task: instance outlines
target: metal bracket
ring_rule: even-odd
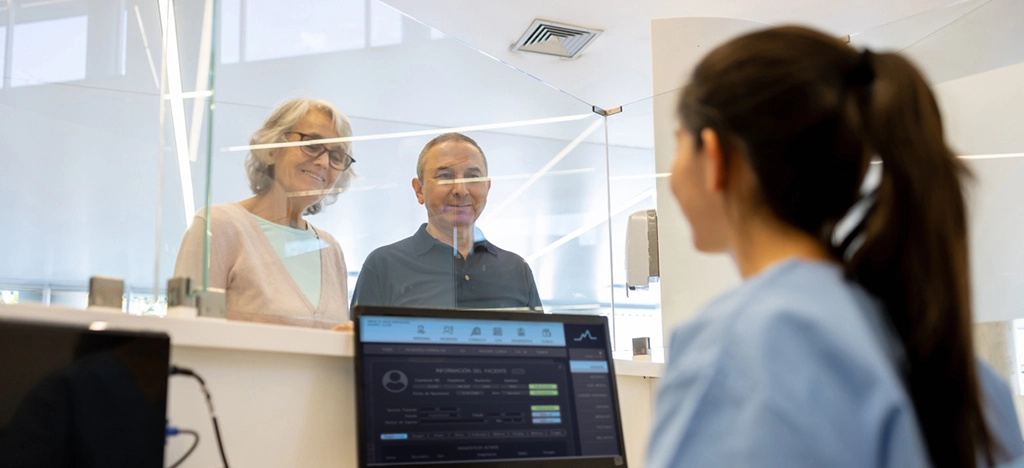
[[[205,291],[200,291],[195,294],[196,305],[199,317],[218,318],[226,318],[226,297],[224,289],[209,288]]]
[[[167,285],[167,308],[182,306],[191,307],[195,307],[196,303],[195,298],[192,294],[190,282],[190,278],[186,277],[176,277],[168,280]]]
[[[89,281],[88,309],[96,309],[113,312],[122,312],[124,292],[124,280],[120,278],[107,277],[101,276],[92,276]]]
[[[618,106],[610,109],[603,109],[596,106],[592,106],[592,111],[597,114],[605,117],[617,114],[622,112],[622,106]]]

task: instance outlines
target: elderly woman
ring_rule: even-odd
[[[245,164],[254,196],[243,201],[210,206],[209,212],[199,210],[184,237],[175,268],[175,277],[188,276],[196,284],[202,280],[205,219],[209,215],[211,227],[208,286],[226,290],[226,311],[228,319],[328,328],[347,321],[349,317],[347,302],[347,271],[341,247],[331,235],[312,226],[303,216],[317,214],[345,188],[353,175],[350,143],[315,143],[319,140],[351,136],[349,119],[329,103],[321,100],[293,99],[279,106],[253,135],[251,145],[290,143],[294,145],[264,149],[254,149],[247,155]]]

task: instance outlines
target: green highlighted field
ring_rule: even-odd
[[[557,390],[557,384],[529,384],[529,390]]]
[[[531,411],[560,411],[559,405],[531,405]]]

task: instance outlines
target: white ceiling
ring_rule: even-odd
[[[813,26],[839,36],[858,33],[947,6],[943,12],[900,25],[901,40],[912,42],[927,36],[945,25],[970,3],[987,2],[983,0],[968,0],[957,2],[949,0],[863,0],[858,2],[813,0],[782,0],[770,2],[758,0],[683,1],[558,0],[521,0],[514,2],[501,2],[470,0],[381,0],[393,7],[501,61],[525,72],[591,105],[609,108],[648,98],[652,95],[650,37],[650,20],[660,18],[685,17],[716,17],[733,18],[772,24],[798,23]],[[554,57],[511,52],[510,48],[536,18],[603,30],[603,34],[574,61]]]

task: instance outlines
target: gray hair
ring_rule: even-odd
[[[436,137],[427,143],[421,151],[418,158],[416,169],[418,179],[422,181],[425,168],[426,156],[432,148],[440,144],[448,142],[460,142],[469,144],[478,150],[483,160],[485,175],[488,170],[487,159],[483,151],[475,140],[463,134],[454,133],[445,133]]]
[[[335,128],[340,137],[348,137],[352,135],[351,127],[348,117],[327,101],[316,99],[297,98],[289,100],[277,107],[251,138],[250,145],[257,145],[286,142],[285,135],[312,110],[318,110],[331,117]],[[246,155],[245,165],[250,187],[254,194],[258,195],[268,191],[273,183],[274,170],[272,152],[276,149],[255,149]],[[325,206],[335,202],[339,193],[333,192],[328,194],[319,201],[306,208],[303,215],[314,215],[322,211]],[[351,167],[341,173],[332,188],[344,191],[355,174]],[[351,155],[351,142],[342,142],[341,146],[345,152]]]

